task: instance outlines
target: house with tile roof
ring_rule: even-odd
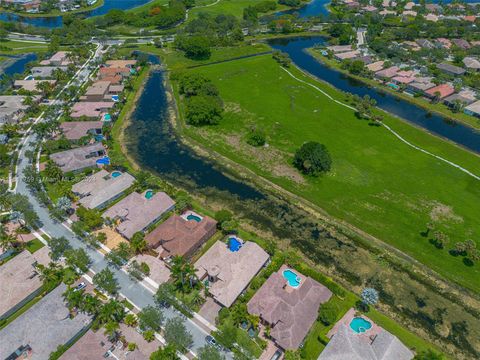
[[[406,360],[410,360],[415,356],[399,339],[384,329],[371,340],[367,340],[363,337],[358,336],[353,330],[349,329],[347,325],[342,324],[336,333],[329,342],[318,358],[318,360]]]
[[[135,182],[135,178],[129,174],[118,171],[110,173],[103,169],[73,185],[72,188],[72,192],[77,195],[80,196],[79,203],[88,209],[103,208],[116,199],[117,199]]]
[[[64,136],[69,140],[75,141],[80,139],[85,136],[90,135],[98,135],[102,133],[103,121],[70,121],[68,122],[64,122],[60,124],[60,128]]]
[[[260,271],[268,261],[269,256],[260,246],[253,242],[244,242],[237,251],[232,251],[226,242],[218,241],[195,263],[196,274],[200,281],[208,280],[208,292],[217,302],[226,307],[230,307],[238,297],[247,287],[250,282]]]
[[[445,97],[452,95],[455,91],[453,87],[451,85],[447,84],[440,84],[429,89],[424,92],[427,97],[434,98],[438,96],[439,99],[447,98]]]
[[[117,224],[116,229],[121,235],[130,240],[136,232],[145,231],[147,227],[159,220],[168,212],[173,210],[175,203],[165,192],[158,192],[154,194],[150,190],[142,193],[133,192],[105,211],[102,215],[105,219],[109,219]]]
[[[250,314],[259,316],[262,322],[269,325],[271,328],[270,335],[276,344],[284,350],[294,350],[299,348],[311,327],[317,318],[320,305],[328,301],[332,295],[331,291],[321,284],[309,277],[304,276],[290,269],[284,265],[279,271],[272,274],[247,304],[247,309]],[[289,271],[298,277],[294,285],[285,277]]]
[[[102,158],[106,155],[106,150],[100,142],[93,144],[68,150],[51,154],[50,159],[56,163],[64,173],[72,171],[80,171],[97,165],[96,161]]]
[[[203,216],[195,215],[195,219],[177,215],[173,215],[148,234],[146,235],[145,239],[151,248],[155,248],[162,258],[167,258],[171,256],[182,256],[189,257],[204,243],[213,236],[216,231],[217,222],[213,219],[207,216]]]

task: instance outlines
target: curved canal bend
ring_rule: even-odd
[[[345,75],[340,72],[329,67],[316,60],[313,56],[307,53],[306,49],[313,47],[318,44],[325,44],[325,39],[319,36],[314,37],[302,37],[286,39],[276,39],[269,41],[270,46],[277,50],[288,53],[294,64],[305,72],[309,73],[343,91],[358,95],[362,97],[367,95],[376,100],[378,107],[432,133],[447,139],[477,153],[480,153],[480,132],[470,127],[457,122],[450,121],[438,115],[431,113],[416,105],[387,93],[379,91]]]
[[[41,17],[31,17],[18,15],[13,13],[1,12],[0,15],[0,21],[15,22],[20,22],[24,24],[37,27],[58,28],[63,26],[63,16]],[[105,15],[111,10],[116,9],[123,10],[127,10],[144,5],[152,1],[153,0],[104,0],[104,4],[101,6],[92,10],[75,14],[87,18],[91,17]]]

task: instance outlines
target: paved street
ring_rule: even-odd
[[[34,150],[36,145],[40,141],[33,133],[26,138],[25,143],[19,154],[19,160],[17,170],[17,179],[15,191],[28,197],[42,224],[42,230],[53,237],[66,237],[73,248],[83,248],[88,254],[92,260],[91,270],[96,273],[108,266],[102,254],[88,247],[78,238],[64,225],[51,219],[47,209],[41,206],[37,199],[32,195],[28,189],[24,180],[23,173],[24,169],[31,164],[24,155],[26,150]],[[137,308],[142,308],[148,305],[154,305],[152,293],[139,283],[130,279],[128,275],[120,270],[111,268],[119,282],[120,288],[120,293],[130,300]],[[192,335],[194,343],[191,349],[195,354],[197,349],[205,345],[205,337],[207,333],[189,319],[185,319],[185,326]],[[79,83],[86,80],[90,75],[89,66],[85,66],[83,70],[79,71],[74,82]],[[167,319],[176,316],[183,316],[175,310],[171,309],[164,309],[164,314]],[[92,62],[100,55],[98,50]],[[230,354],[227,354],[227,358],[231,358]]]

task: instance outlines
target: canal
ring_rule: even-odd
[[[434,134],[450,140],[476,153],[480,153],[480,132],[470,127],[457,122],[450,121],[438,115],[433,114],[414,104],[368,86],[363,83],[349,77],[334,69],[328,67],[315,59],[312,55],[308,54],[305,50],[312,47],[325,44],[325,39],[321,37],[318,36],[314,37],[302,37],[282,39],[276,39],[269,41],[270,46],[277,50],[287,53],[290,57],[293,63],[301,69],[305,71],[343,91],[358,95],[362,97],[367,95],[376,100],[378,107]]]

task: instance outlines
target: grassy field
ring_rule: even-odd
[[[249,6],[257,4],[260,1],[256,0],[220,0],[217,2],[214,0],[201,0],[196,2],[196,7],[190,10],[189,15],[189,20],[195,18],[197,14],[202,13],[208,13],[214,15],[223,14],[228,15],[233,15],[240,18],[243,16],[243,9]],[[287,7],[278,4],[277,10],[282,10]],[[207,5],[212,4],[211,7]]]
[[[34,42],[27,42],[13,41],[7,40],[9,41],[0,41],[0,55],[19,55],[27,53],[41,53],[47,51],[47,44],[38,43]]]
[[[346,221],[403,251],[448,278],[475,291],[480,291],[480,265],[466,266],[460,257],[454,257],[447,252],[458,241],[469,239],[479,242],[480,225],[477,220],[480,209],[480,183],[457,169],[407,146],[382,127],[369,126],[368,122],[357,119],[352,111],[330,101],[322,94],[292,78],[277,65],[268,55],[202,67],[195,69],[214,81],[219,88],[226,110],[221,125],[201,129],[187,128],[187,133],[208,146],[288,190],[309,200],[337,218]],[[409,141],[449,160],[457,163],[480,175],[478,157],[388,115],[384,121]],[[316,178],[305,178],[292,168],[291,161],[294,151],[304,142],[311,140],[323,142],[332,154],[333,168],[329,174]],[[266,131],[270,147],[258,149],[248,146],[244,140],[248,131],[253,125]],[[451,240],[444,249],[438,249],[430,243],[429,238],[421,235],[426,229],[427,223],[433,223],[436,229],[447,234]],[[296,76],[315,84],[339,100],[346,99],[344,94],[308,78],[295,69],[290,69]],[[178,58],[171,59],[178,67]]]

